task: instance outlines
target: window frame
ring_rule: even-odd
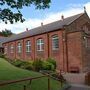
[[[12,43],[10,46],[10,53],[14,53],[14,45]]]
[[[29,40],[27,40],[25,44],[27,45],[25,45],[26,47],[26,53],[30,53],[31,51],[31,41]]]
[[[22,46],[21,42],[18,42],[17,49],[18,47],[18,53],[21,53],[22,51]]]
[[[44,51],[44,39],[40,38],[39,37],[36,41],[36,47],[37,51]],[[39,46],[39,50],[38,48]]]
[[[52,36],[52,50],[59,50],[59,44],[59,38],[57,34],[56,34]],[[58,43],[58,44],[55,43],[58,41]],[[57,41],[55,41],[56,39]],[[56,45],[57,45],[58,45],[57,47]]]

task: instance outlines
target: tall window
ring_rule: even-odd
[[[7,46],[5,46],[4,49],[4,54],[7,54]]]
[[[18,53],[21,53],[22,51],[22,46],[20,42],[19,42],[17,47],[18,49]]]
[[[87,26],[83,26],[83,30],[86,31],[84,32],[88,34],[89,32],[88,27]]]
[[[26,41],[26,52],[31,52],[31,43],[28,39],[28,41]]]
[[[14,47],[12,43],[10,47],[10,52],[13,53],[14,53]]]
[[[43,51],[44,49],[44,40],[42,39],[38,39],[36,43],[37,43],[37,51]]]
[[[84,37],[85,42],[85,46],[86,48],[90,48],[90,39],[86,37]]]
[[[52,35],[52,50],[58,50],[59,48],[59,39],[58,35],[54,35],[53,37]]]

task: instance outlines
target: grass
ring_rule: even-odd
[[[1,58],[0,59],[0,83],[4,81],[11,80],[16,80],[25,78],[29,77],[33,77],[42,76],[42,74],[35,72],[22,69],[16,67],[12,65],[5,60]],[[48,90],[47,87],[48,86],[47,83],[47,79],[45,76],[44,78],[36,79],[38,80],[33,80],[31,86],[29,85],[27,86],[27,90]],[[26,85],[30,82],[29,81],[25,81],[25,82],[14,84],[12,84],[4,86],[0,86],[0,90],[23,90],[23,85]],[[60,82],[56,81],[57,80],[49,79],[51,80],[50,83],[51,90],[60,90]]]

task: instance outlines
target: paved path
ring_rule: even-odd
[[[85,85],[85,74],[83,73],[76,74],[74,73],[75,74],[71,73],[67,73],[63,74],[64,77],[71,86],[70,88],[66,89],[67,90],[90,90],[90,86]]]
[[[81,85],[71,84],[71,88],[67,89],[68,90],[90,90],[90,87],[85,85]]]
[[[75,74],[71,73],[65,73],[67,74],[63,74],[64,78],[66,79],[69,84],[83,84],[84,86],[85,82],[85,74],[83,73],[77,74],[73,73]]]

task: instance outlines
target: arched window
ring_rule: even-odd
[[[37,51],[43,51],[44,49],[44,40],[42,39],[37,39],[36,43],[37,47]]]
[[[52,50],[58,50],[59,48],[59,39],[58,35],[53,35],[52,38]]]
[[[27,42],[26,40],[26,52],[31,52],[31,43],[29,39]]]
[[[14,47],[12,43],[10,47],[10,52],[13,53],[14,53]]]
[[[20,42],[18,42],[18,47],[17,45],[18,51],[18,53],[21,53],[22,51],[22,46]]]

